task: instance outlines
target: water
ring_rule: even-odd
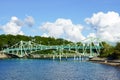
[[[64,60],[60,62],[61,61],[55,60],[56,61],[51,60],[33,59],[7,59],[5,60],[0,60],[0,80],[120,80],[120,70],[119,68],[106,65],[93,63],[87,62],[83,62],[70,60],[66,61]]]

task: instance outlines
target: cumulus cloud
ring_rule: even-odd
[[[87,36],[87,38],[92,37],[92,38],[96,38],[96,34],[94,33],[89,33]]]
[[[49,37],[48,34],[44,33],[43,32],[42,37]]]
[[[100,12],[99,12],[95,14],[92,14],[94,15],[90,18],[87,18],[85,19],[86,23],[91,25],[93,29],[95,29],[97,31],[96,36],[101,38],[102,39],[106,41],[115,42],[120,41],[120,15],[116,12],[111,11],[106,13]]]
[[[32,27],[33,26],[35,22],[34,23],[34,18],[31,16],[27,16],[24,21],[25,21],[25,25],[26,24],[30,27]]]
[[[23,20],[25,21],[22,21],[15,16],[12,16],[10,20],[10,21],[5,24],[0,26],[0,30],[1,30],[6,34],[11,34],[15,35],[19,34],[20,35],[24,35],[24,32],[22,31],[22,27],[26,25],[31,27],[32,25],[33,27],[34,21],[34,20],[32,16],[28,16]]]
[[[76,42],[77,41],[83,40],[85,38],[82,34],[82,32],[83,26],[79,24],[76,25],[72,23],[73,22],[69,19],[65,19],[59,18],[61,19],[57,19],[55,22],[51,23],[53,22],[47,22],[45,23],[41,26],[39,27],[43,30],[44,30],[43,36],[46,35],[44,36],[49,36],[57,38],[61,37],[66,39],[69,40]]]
[[[11,20],[7,23],[6,24],[1,26],[1,30],[2,30],[7,34],[11,34],[15,35],[18,34],[23,35],[24,34],[22,30],[21,32],[21,26],[24,24],[20,21],[22,20],[20,20],[16,17],[15,16],[11,17]]]

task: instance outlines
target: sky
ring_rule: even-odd
[[[16,34],[31,36],[40,36],[47,37],[64,38],[64,39],[76,42],[83,40],[89,37],[97,37],[102,39],[103,40],[112,42],[116,42],[120,41],[120,0],[0,0],[0,34],[9,34],[18,35]]]

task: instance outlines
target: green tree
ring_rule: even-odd
[[[114,47],[107,43],[106,42],[102,42],[103,48],[100,53],[100,57],[107,57],[113,53],[114,51]]]
[[[115,47],[114,50],[115,51],[111,54],[109,56],[110,59],[120,59],[120,42],[118,42]]]

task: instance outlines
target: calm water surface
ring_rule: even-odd
[[[118,68],[106,65],[99,64],[87,62],[83,62],[70,60],[66,61],[64,60],[60,62],[61,61],[55,60],[56,61],[51,60],[33,59],[8,59],[6,60],[0,60],[0,80],[120,80],[120,69]]]

